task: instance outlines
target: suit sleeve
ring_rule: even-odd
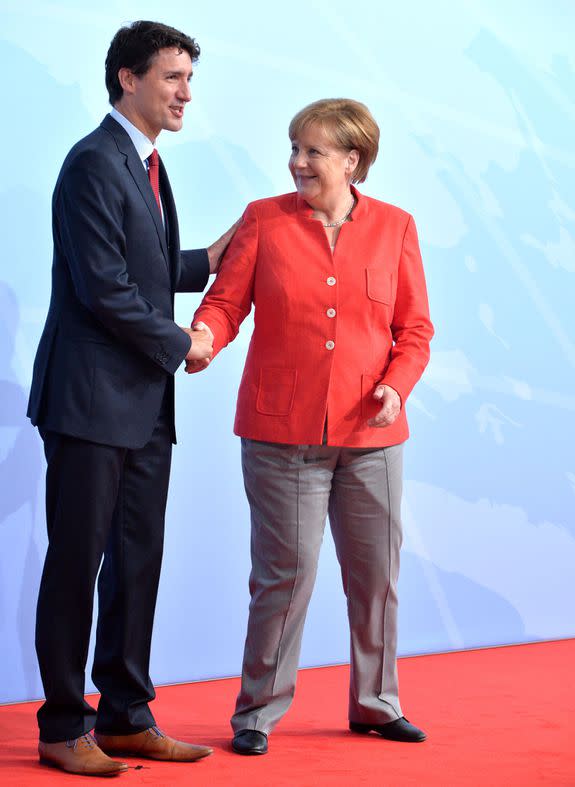
[[[391,328],[394,344],[391,351],[391,360],[381,382],[394,388],[400,396],[403,404],[422,374],[429,360],[430,354],[429,344],[434,332],[432,324],[430,320],[426,284],[415,224],[410,215],[403,239],[398,271],[397,291]]]
[[[180,257],[181,263],[180,276],[176,290],[178,292],[202,292],[205,288],[208,282],[210,273],[208,253],[206,249],[182,251]]]
[[[206,294],[194,316],[194,322],[203,321],[214,333],[214,356],[236,337],[242,322],[249,313],[254,297],[254,284],[258,247],[258,223],[256,209],[250,204],[243,215],[243,220],[226,251],[218,273],[214,282]]]
[[[77,296],[113,336],[144,354],[166,371],[173,374],[184,359],[190,347],[190,337],[143,296],[134,282],[129,280],[125,258],[123,252],[129,240],[125,235],[122,224],[123,204],[123,187],[115,178],[105,158],[96,152],[90,151],[76,157],[63,176],[55,196],[55,209],[59,239],[68,262],[70,273]]]

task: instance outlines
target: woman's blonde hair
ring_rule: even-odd
[[[350,99],[320,99],[305,107],[296,114],[289,125],[289,136],[292,141],[310,124],[319,124],[338,147],[348,150],[357,150],[359,154],[359,161],[352,178],[352,183],[361,183],[365,181],[370,167],[374,162],[378,153],[380,131],[376,122],[368,109],[363,103]]]

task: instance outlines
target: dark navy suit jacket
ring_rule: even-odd
[[[174,292],[203,291],[209,276],[209,264],[206,250],[180,251],[176,209],[165,170],[160,161],[160,186],[164,208],[165,228],[145,169],[128,134],[113,118],[107,115],[99,128],[75,145],[64,161],[52,198],[54,250],[51,299],[47,318],[36,356],[28,412],[34,425],[94,442],[129,448],[143,447],[152,435],[166,391],[173,402],[173,375],[191,347],[189,338],[173,321]]]

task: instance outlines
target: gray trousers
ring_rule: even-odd
[[[328,513],[346,595],[351,639],[349,719],[354,722],[382,724],[401,717],[396,666],[399,556],[402,536],[400,515],[403,445],[376,449],[278,444],[242,439],[242,464],[245,487],[251,511],[251,541],[250,610],[243,662],[241,688],[231,722],[234,731],[254,728],[268,734],[287,711],[294,695],[304,622],[315,579],[326,517]]]

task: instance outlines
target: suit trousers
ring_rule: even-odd
[[[38,713],[41,741],[56,742],[75,738],[94,728],[106,734],[133,734],[156,724],[147,703],[156,696],[149,674],[150,647],[163,547],[164,523],[172,448],[172,423],[167,395],[154,432],[145,447],[135,450],[98,444],[41,429],[47,463],[46,488],[46,510],[49,542],[39,592],[36,626],[36,647],[46,699]],[[95,585],[98,574],[98,620],[92,677],[101,694],[97,712],[84,700],[85,672],[91,628]]]
[[[281,444],[242,439],[242,463],[245,486],[251,512],[251,543],[250,608],[243,663],[241,687],[232,721],[233,730],[256,729],[268,734],[289,708],[294,694],[304,621],[315,580],[326,515],[329,519],[343,579],[351,638],[349,720],[362,723],[381,724],[401,718],[396,667],[399,557],[402,538],[400,511],[402,487],[403,445],[375,449]]]

